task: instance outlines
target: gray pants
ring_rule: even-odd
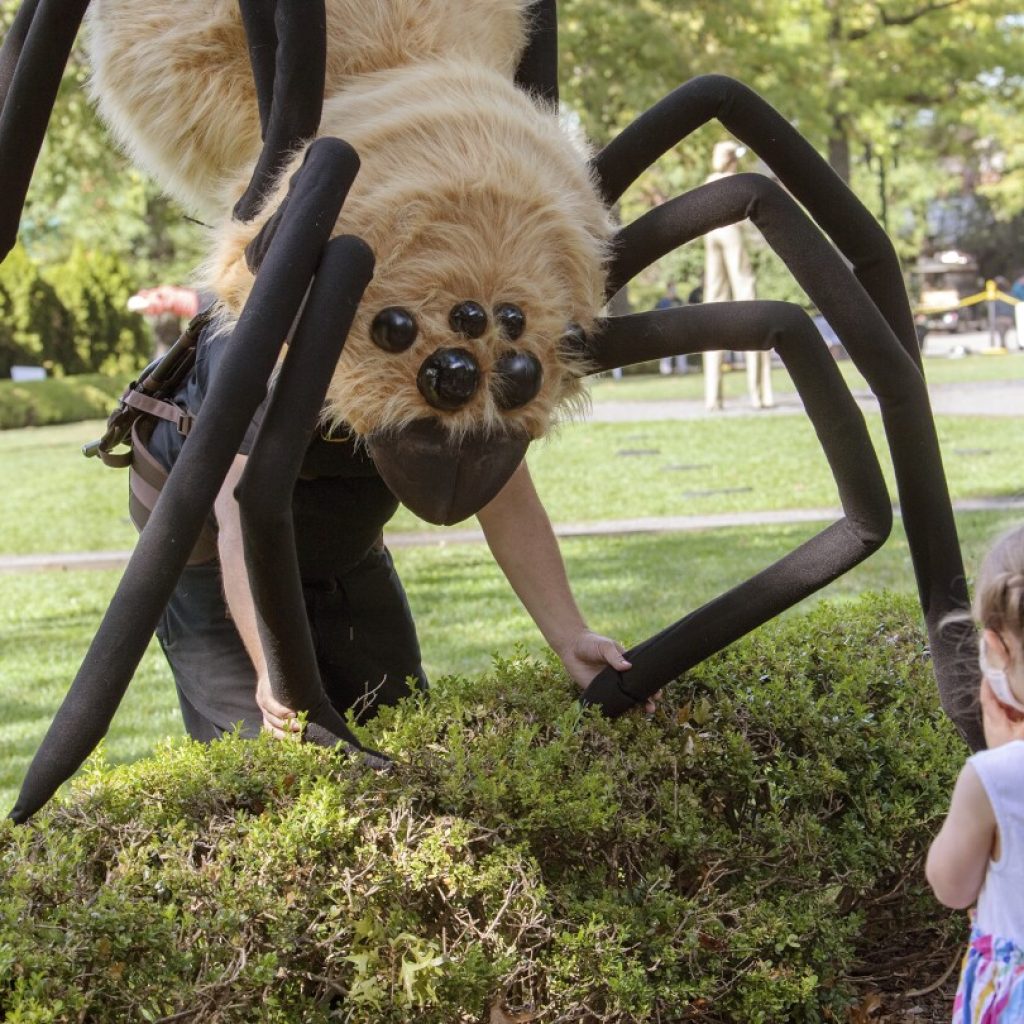
[[[379,705],[393,704],[411,692],[411,686],[426,688],[418,640],[408,603],[386,548],[373,548],[356,566],[339,577],[303,586],[306,609],[322,682],[330,701],[342,713],[355,705],[357,720],[371,716]],[[256,680],[254,667],[232,622],[223,595],[219,562],[186,567],[156,631],[174,676],[186,730],[192,738],[207,742],[239,726],[242,735],[252,737],[259,733],[263,719],[255,700]]]

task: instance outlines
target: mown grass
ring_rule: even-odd
[[[594,402],[619,401],[703,400],[703,379],[700,373],[694,372],[686,375],[661,376],[653,373],[627,374],[617,381],[605,374],[592,383],[591,391]],[[1015,353],[980,354],[954,359],[944,355],[924,356],[923,360],[926,379],[933,388],[951,384],[996,381],[1024,381],[1024,353]],[[726,397],[745,403],[746,389],[745,371],[741,370],[725,373],[724,387]],[[850,360],[840,360],[837,364],[844,379],[853,391],[867,390],[867,383]],[[796,390],[785,368],[775,368],[772,373],[773,389],[777,395],[785,395]],[[696,369],[699,364],[696,357],[691,357],[691,365]]]
[[[631,643],[640,640],[782,556],[813,533],[814,527],[802,525],[749,530],[729,529],[683,533],[564,540],[563,550],[578,602],[593,627]],[[67,572],[4,575],[0,595],[0,699],[5,710],[0,728],[0,810],[10,806],[27,766],[81,661],[117,581],[117,572]],[[420,630],[426,668],[435,685],[442,686],[444,673],[477,674],[485,671],[494,652],[508,653],[518,642],[539,650],[543,643],[483,545],[454,545],[404,549],[394,552]],[[182,734],[171,675],[155,645],[151,647],[113,723],[105,747],[112,761],[130,761],[150,752],[163,737]],[[905,539],[898,524],[893,537],[880,552],[818,596],[845,600],[867,590],[913,591],[913,576]],[[976,513],[958,517],[969,574],[992,535],[1016,521],[1010,513]]]
[[[802,508],[829,508],[838,506],[836,489],[809,421],[801,415],[710,419],[674,422],[578,423],[565,425],[552,439],[533,445],[528,458],[539,490],[553,520],[562,523],[609,520],[643,516],[697,515]],[[134,544],[135,534],[127,515],[127,475],[80,455],[80,444],[96,436],[102,424],[94,422],[0,433],[0,464],[4,466],[5,499],[0,510],[0,553],[11,554],[128,549]],[[1019,497],[1024,493],[1018,454],[1024,447],[1024,417],[939,417],[938,428],[952,498]],[[896,494],[880,417],[871,413],[866,418],[892,493]],[[389,527],[392,531],[436,530],[402,509]]]
[[[705,419],[670,423],[575,423],[531,450],[531,466],[545,502],[555,522],[593,521],[631,517],[836,506],[835,490],[809,423],[801,415]],[[631,642],[639,640],[778,558],[814,532],[813,526],[796,526],[565,540],[562,546],[578,600],[593,627]],[[83,656],[118,578],[114,572],[5,575],[0,586],[0,695],[5,711],[0,731],[0,800],[8,802]],[[101,432],[101,420],[60,426],[0,432],[5,499],[0,508],[0,553],[31,553],[127,549],[136,537],[126,513],[126,476],[80,456],[79,446]],[[436,546],[395,551],[422,634],[426,669],[434,679],[447,672],[480,673],[491,655],[524,640],[539,647],[539,637],[482,545],[443,545],[443,532]],[[1024,447],[1024,418],[939,417],[938,428],[953,498],[1022,497],[1019,453]],[[107,746],[113,760],[131,760],[151,750],[160,738],[181,732],[171,678],[158,651],[150,650],[115,720]],[[827,589],[824,596],[843,597],[867,590],[913,590],[913,576],[900,527],[883,551]],[[1010,512],[959,516],[968,571],[993,532],[1021,517]],[[645,379],[646,394],[685,382],[687,378]],[[866,417],[879,452],[886,452],[878,415]],[[392,524],[395,530],[419,529],[423,525],[403,511]],[[1024,359],[1005,358],[998,364],[1024,368]],[[608,386],[635,388],[630,380]]]
[[[65,423],[92,417],[106,417],[130,379],[125,375],[114,377],[96,373],[24,382],[0,379],[0,430]]]
[[[103,421],[92,420],[62,425],[0,432],[0,460],[4,477],[4,500],[0,510],[0,551],[10,554],[127,549],[134,544],[136,534],[127,513],[127,475],[125,471],[107,469],[98,459],[83,458],[80,446],[102,434]]]

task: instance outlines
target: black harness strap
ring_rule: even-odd
[[[133,523],[140,532],[146,525],[169,475],[167,469],[148,451],[147,442],[155,424],[151,418],[141,417],[132,424],[129,472],[129,512]],[[217,533],[211,522],[206,522],[187,562],[189,566],[207,563],[218,558]]]
[[[148,521],[168,477],[168,471],[150,452],[147,446],[157,419],[172,422],[183,437],[188,437],[195,417],[174,403],[158,396],[173,393],[195,363],[196,344],[203,328],[212,320],[212,309],[206,309],[196,316],[166,355],[145,370],[138,380],[132,382],[121,396],[118,407],[110,416],[104,437],[82,448],[85,455],[98,457],[108,467],[129,469],[129,511],[133,523],[140,532]],[[204,527],[199,539],[188,560],[189,565],[206,563],[217,557],[217,531],[208,523]]]

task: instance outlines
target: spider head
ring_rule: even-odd
[[[365,438],[381,474],[397,496],[416,513],[429,521],[456,522],[480,510],[501,488],[521,460],[530,441],[545,435],[561,411],[582,401],[581,377],[586,371],[577,348],[565,342],[568,333],[591,325],[604,287],[601,239],[548,203],[524,197],[508,187],[466,181],[456,185],[398,197],[390,211],[364,221],[361,233],[375,251],[378,267],[364,297],[327,395],[327,414]],[[350,201],[355,214],[361,213],[358,195]]]
[[[567,333],[589,329],[603,301],[609,219],[590,178],[586,160],[550,115],[496,74],[470,73],[455,66],[425,71],[413,69],[347,91],[339,106],[325,105],[324,126],[354,144],[363,164],[339,218],[336,232],[358,235],[371,246],[377,262],[326,395],[325,420],[332,426],[344,423],[367,444],[384,479],[402,502],[428,521],[451,523],[471,515],[494,497],[517,467],[530,441],[546,434],[560,411],[583,402],[581,378],[588,370],[577,347],[565,343]],[[222,297],[232,289],[232,270],[216,286]]]

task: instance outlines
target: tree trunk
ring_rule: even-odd
[[[834,118],[828,142],[828,162],[845,183],[849,184],[851,167],[849,139],[844,121],[840,115]]]
[[[836,87],[834,75],[837,68],[833,67],[830,76],[833,91],[829,111],[831,122],[828,140],[828,162],[845,183],[850,184],[850,155],[849,134],[845,115],[836,109],[834,91]],[[826,9],[830,12],[828,39],[829,50],[835,61],[838,50],[845,38],[842,17],[842,0],[825,0]]]

